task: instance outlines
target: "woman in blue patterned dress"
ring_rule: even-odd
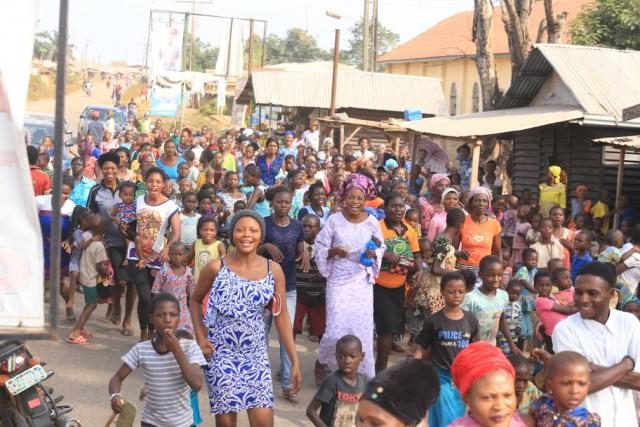
[[[265,230],[263,219],[254,211],[245,210],[237,213],[232,220],[230,232],[236,250],[233,254],[211,261],[201,270],[196,288],[189,303],[197,341],[208,360],[208,365],[205,369],[211,407],[218,427],[236,426],[238,412],[247,411],[251,426],[273,426],[273,413],[274,395],[263,320],[264,309],[271,300],[285,301],[285,277],[280,265],[257,255],[257,250],[264,238]],[[301,377],[289,314],[285,304],[275,304],[281,306],[281,312],[274,319],[282,343],[285,347],[292,363],[292,391],[295,395],[300,389]],[[203,317],[201,303],[208,294],[209,300],[206,312]]]

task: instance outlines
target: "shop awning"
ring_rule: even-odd
[[[593,142],[598,144],[611,146],[619,148],[622,148],[634,150],[640,150],[640,135],[636,135],[632,136],[614,137],[594,139]]]
[[[554,105],[545,106],[533,106],[489,111],[463,115],[446,117],[434,117],[413,121],[405,121],[397,124],[402,127],[419,133],[456,138],[478,138],[491,135],[497,135],[539,127],[584,118],[584,111],[577,106]]]

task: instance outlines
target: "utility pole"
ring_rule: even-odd
[[[370,71],[376,72],[377,68],[377,38],[378,16],[378,0],[373,0],[372,32],[371,35],[372,40],[371,53],[371,66]]]
[[[362,29],[363,35],[363,59],[362,57],[363,62],[362,71],[368,71],[369,66],[370,32],[369,34],[370,27],[369,23],[370,9],[370,0],[364,0],[364,9]]]
[[[330,107],[329,116],[332,117],[335,115],[336,103],[337,88],[338,74],[339,54],[340,46],[339,48],[340,36],[340,29],[335,29],[335,36],[333,58],[332,82],[331,93]]]

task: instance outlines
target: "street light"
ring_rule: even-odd
[[[337,87],[337,80],[339,57],[339,51],[340,29],[336,27],[335,32],[334,52],[333,61],[332,80],[331,97],[329,113],[329,116],[332,117],[335,115],[336,101]],[[343,19],[341,15],[335,12],[329,11],[325,11],[326,15],[333,18],[338,20]]]

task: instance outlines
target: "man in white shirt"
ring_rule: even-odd
[[[311,122],[311,128],[303,133],[303,139],[305,147],[309,147],[313,149],[316,154],[319,150],[320,136],[319,121],[315,119]]]
[[[574,351],[584,355],[590,363],[592,370],[589,394],[585,400],[584,405],[587,409],[600,415],[603,427],[638,427],[632,390],[640,390],[640,366],[635,363],[640,357],[640,322],[634,315],[609,308],[609,302],[614,294],[615,276],[610,266],[604,263],[592,262],[583,267],[576,278],[575,289],[575,305],[579,312],[558,323],[552,335],[554,352]]]
[[[358,145],[360,146],[360,150],[353,153],[353,156],[361,163],[367,160],[374,160],[376,156],[373,152],[369,150],[370,144],[369,139],[365,136],[361,136],[358,141]]]

